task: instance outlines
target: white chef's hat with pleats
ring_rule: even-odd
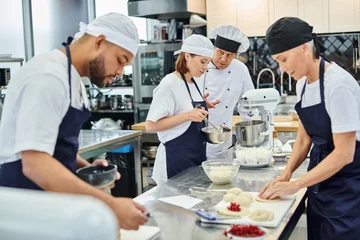
[[[250,43],[248,37],[236,27],[229,25],[225,26],[224,26],[214,29],[212,32],[212,38],[214,38],[215,39],[214,46],[223,50],[234,53],[239,53],[246,52],[250,45]]]
[[[182,52],[194,54],[206,57],[212,58],[213,56],[214,51],[214,47],[211,41],[207,37],[200,35],[196,34],[192,34],[184,40],[181,49],[175,52],[174,55],[176,55]]]
[[[98,37],[96,36],[104,35],[107,41],[119,46],[131,52],[135,56],[137,52],[138,48],[139,42],[138,32],[136,27],[132,20],[128,17],[122,14],[118,13],[109,13],[95,19],[88,24],[80,22],[80,31],[74,35],[74,41],[76,41],[82,37],[86,33],[93,36]]]

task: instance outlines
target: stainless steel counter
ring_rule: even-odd
[[[199,186],[214,190],[219,190],[228,189],[232,187],[238,187],[246,191],[258,191],[270,180],[279,175],[285,166],[285,163],[275,163],[273,166],[264,168],[250,169],[240,168],[239,172],[229,185],[213,185],[204,172],[201,167],[196,167],[190,168],[170,179],[164,185],[155,187],[134,199],[138,202],[144,204],[153,217],[149,220],[148,225],[161,227],[161,240],[203,240],[223,240],[227,239],[223,234],[224,229],[229,225],[211,224],[206,224],[202,223],[192,210],[185,209],[159,201],[157,198],[181,195],[190,195],[188,189],[193,186]],[[277,228],[269,228],[270,233],[267,239],[288,239],[296,225],[301,215],[304,211],[306,196],[306,189],[302,189],[296,195],[296,200],[285,217]],[[306,173],[308,163],[307,159],[291,177],[297,178]],[[222,193],[212,191],[211,205],[214,206],[222,199]],[[193,208],[202,208],[204,203],[200,203]]]
[[[121,147],[130,144],[134,144],[134,153],[135,179],[137,187],[137,193],[140,194],[142,193],[142,182],[141,161],[140,148],[141,150],[140,142],[142,133],[141,131],[123,130],[81,130],[79,137],[79,154],[85,159],[87,159],[101,154]]]

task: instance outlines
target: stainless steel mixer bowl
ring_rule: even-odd
[[[248,121],[245,121],[239,122],[235,124],[236,137],[238,142],[242,146],[250,147],[257,146],[263,143],[265,139],[265,136],[261,135],[262,132],[266,132],[266,126],[264,121],[258,120],[252,120]]]
[[[201,131],[205,139],[208,143],[217,144],[222,144],[226,142],[229,138],[231,134],[231,129],[227,128],[222,128],[221,126],[217,126],[217,129],[213,129],[213,127],[205,127],[201,129]],[[219,133],[218,131],[219,129]]]

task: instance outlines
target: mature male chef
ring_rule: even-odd
[[[228,127],[232,127],[232,118],[234,109],[239,100],[241,95],[247,91],[254,88],[249,72],[245,64],[235,59],[236,55],[246,51],[250,44],[247,36],[234,26],[223,26],[213,30],[213,34],[215,50],[211,63],[209,63],[209,68],[201,78],[202,83],[198,84],[203,86],[203,91],[208,101],[217,103],[214,108],[209,109],[209,121],[216,125],[224,124]],[[207,144],[207,159],[221,158],[226,159],[232,159],[232,149],[226,151],[232,144],[232,137],[224,144]],[[238,103],[238,110],[243,119],[249,119],[248,111],[243,109],[241,103]],[[254,112],[256,117],[258,112]]]
[[[29,61],[14,75],[9,84],[3,110],[0,128],[0,186],[26,189],[50,191],[77,194],[90,195],[103,201],[111,208],[116,215],[121,227],[127,229],[136,229],[147,221],[143,213],[146,209],[127,198],[115,198],[97,189],[77,178],[74,173],[77,168],[85,166],[90,164],[77,155],[78,147],[78,136],[83,123],[91,116],[87,107],[86,92],[80,77],[88,77],[96,86],[101,86],[112,81],[116,75],[122,75],[124,67],[130,63],[137,51],[139,41],[136,27],[128,17],[117,13],[111,13],[96,19],[87,25],[82,24],[80,29],[82,37],[70,45],[71,37],[67,43],[63,43],[64,48],[47,52],[36,56]]]

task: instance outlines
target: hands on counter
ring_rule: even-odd
[[[263,199],[274,199],[274,198],[279,196],[279,197],[296,193],[299,189],[299,188],[296,183],[297,182],[289,182],[290,179],[292,174],[289,172],[285,170],[280,176],[270,181],[267,185],[262,188],[259,194],[259,197]]]

